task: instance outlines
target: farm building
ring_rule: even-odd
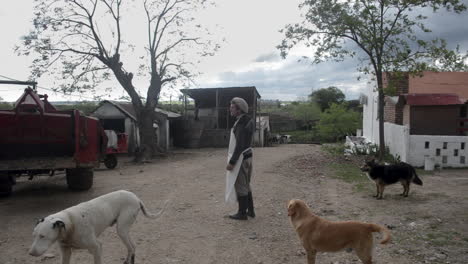
[[[468,117],[467,113],[468,99],[468,72],[424,72],[422,76],[413,76],[406,74],[397,77],[390,74],[384,75],[384,83],[387,87],[390,83],[396,91],[395,96],[386,96],[384,109],[385,141],[391,153],[399,156],[401,160],[416,166],[424,166],[426,163],[449,167],[468,167],[467,159],[468,153]],[[361,99],[364,106],[363,119],[363,136],[369,142],[378,144],[377,93],[371,84],[366,94]]]
[[[229,111],[230,100],[234,97],[240,97],[246,100],[249,106],[249,115],[259,123],[258,115],[259,109],[258,100],[261,96],[253,85],[249,87],[208,88],[186,89],[181,90],[184,96],[185,107],[183,120],[178,121],[177,130],[174,142],[179,146],[192,148],[205,147],[227,147],[229,143],[230,130],[234,124],[235,118],[231,117]],[[260,124],[256,124],[256,134],[255,139],[262,140],[265,127],[268,122],[264,119]],[[263,146],[263,142],[258,142],[258,145]],[[193,105],[188,101],[193,101]]]
[[[92,115],[99,118],[105,130],[113,130],[119,133],[124,133],[128,134],[128,139],[129,153],[133,153],[136,152],[140,144],[140,140],[136,114],[132,104],[128,102],[118,102],[106,100],[101,102],[99,106],[92,112]],[[154,114],[159,116],[158,120],[164,120],[161,124],[155,123],[154,126],[156,135],[157,133],[158,144],[162,149],[167,150],[171,148],[173,139],[172,135],[173,133],[172,129],[173,123],[181,115],[175,113],[156,108]]]

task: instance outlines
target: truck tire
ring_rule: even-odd
[[[0,197],[7,197],[11,195],[12,193],[12,189],[13,183],[8,175],[0,175]]]
[[[117,159],[116,155],[112,154],[107,154],[104,161],[105,166],[109,169],[114,169],[117,165],[118,162]]]
[[[89,190],[92,187],[93,183],[93,178],[94,172],[92,168],[76,168],[74,169],[67,169],[66,172],[66,176],[68,187],[69,189],[79,191]]]

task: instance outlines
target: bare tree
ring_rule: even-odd
[[[200,56],[212,55],[219,47],[209,36],[208,30],[196,22],[195,12],[208,6],[209,2],[205,0],[78,0],[35,0],[35,10],[34,27],[28,35],[24,36],[22,45],[18,50],[20,54],[36,56],[31,67],[33,79],[39,77],[45,72],[52,74],[59,74],[60,78],[55,89],[64,92],[80,92],[94,93],[102,82],[114,77],[129,96],[137,115],[141,144],[141,158],[147,159],[158,150],[153,124],[155,120],[154,110],[158,103],[160,93],[162,88],[176,85],[191,79],[196,73],[193,68]],[[141,27],[146,29],[146,43],[142,44],[130,36]],[[149,82],[147,87],[135,87],[134,72]],[[131,66],[138,57],[142,62],[133,72],[124,67],[124,61]]]

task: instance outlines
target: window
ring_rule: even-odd
[[[458,156],[459,153],[457,148],[456,150],[455,148],[454,153],[455,158],[457,156]]]
[[[467,104],[463,105],[460,109],[460,117],[467,117]]]
[[[100,120],[102,125],[105,130],[113,130],[118,133],[125,133],[125,119],[102,119]]]
[[[431,142],[426,141],[425,144],[425,149],[429,149],[430,143]]]
[[[442,162],[443,164],[447,164],[447,159],[448,161],[447,156],[442,156]]]
[[[466,162],[465,156],[460,156],[460,164],[465,164]]]
[[[448,143],[446,142],[444,142],[443,145],[443,149],[447,149],[447,147]]]
[[[465,143],[463,141],[461,144],[461,148],[462,150],[465,149]]]
[[[440,156],[441,152],[441,150],[440,149],[436,149],[436,156]]]

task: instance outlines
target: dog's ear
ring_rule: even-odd
[[[296,201],[294,200],[290,200],[288,204],[288,216],[292,216],[295,214],[296,208],[295,210],[296,205]]]
[[[65,229],[65,224],[64,222],[60,220],[56,220],[53,224],[53,228],[57,228],[61,229],[62,227],[65,231],[66,227]]]
[[[39,218],[41,219],[35,218],[36,222],[35,226],[36,224],[36,226],[40,223],[44,221],[44,218]]]

